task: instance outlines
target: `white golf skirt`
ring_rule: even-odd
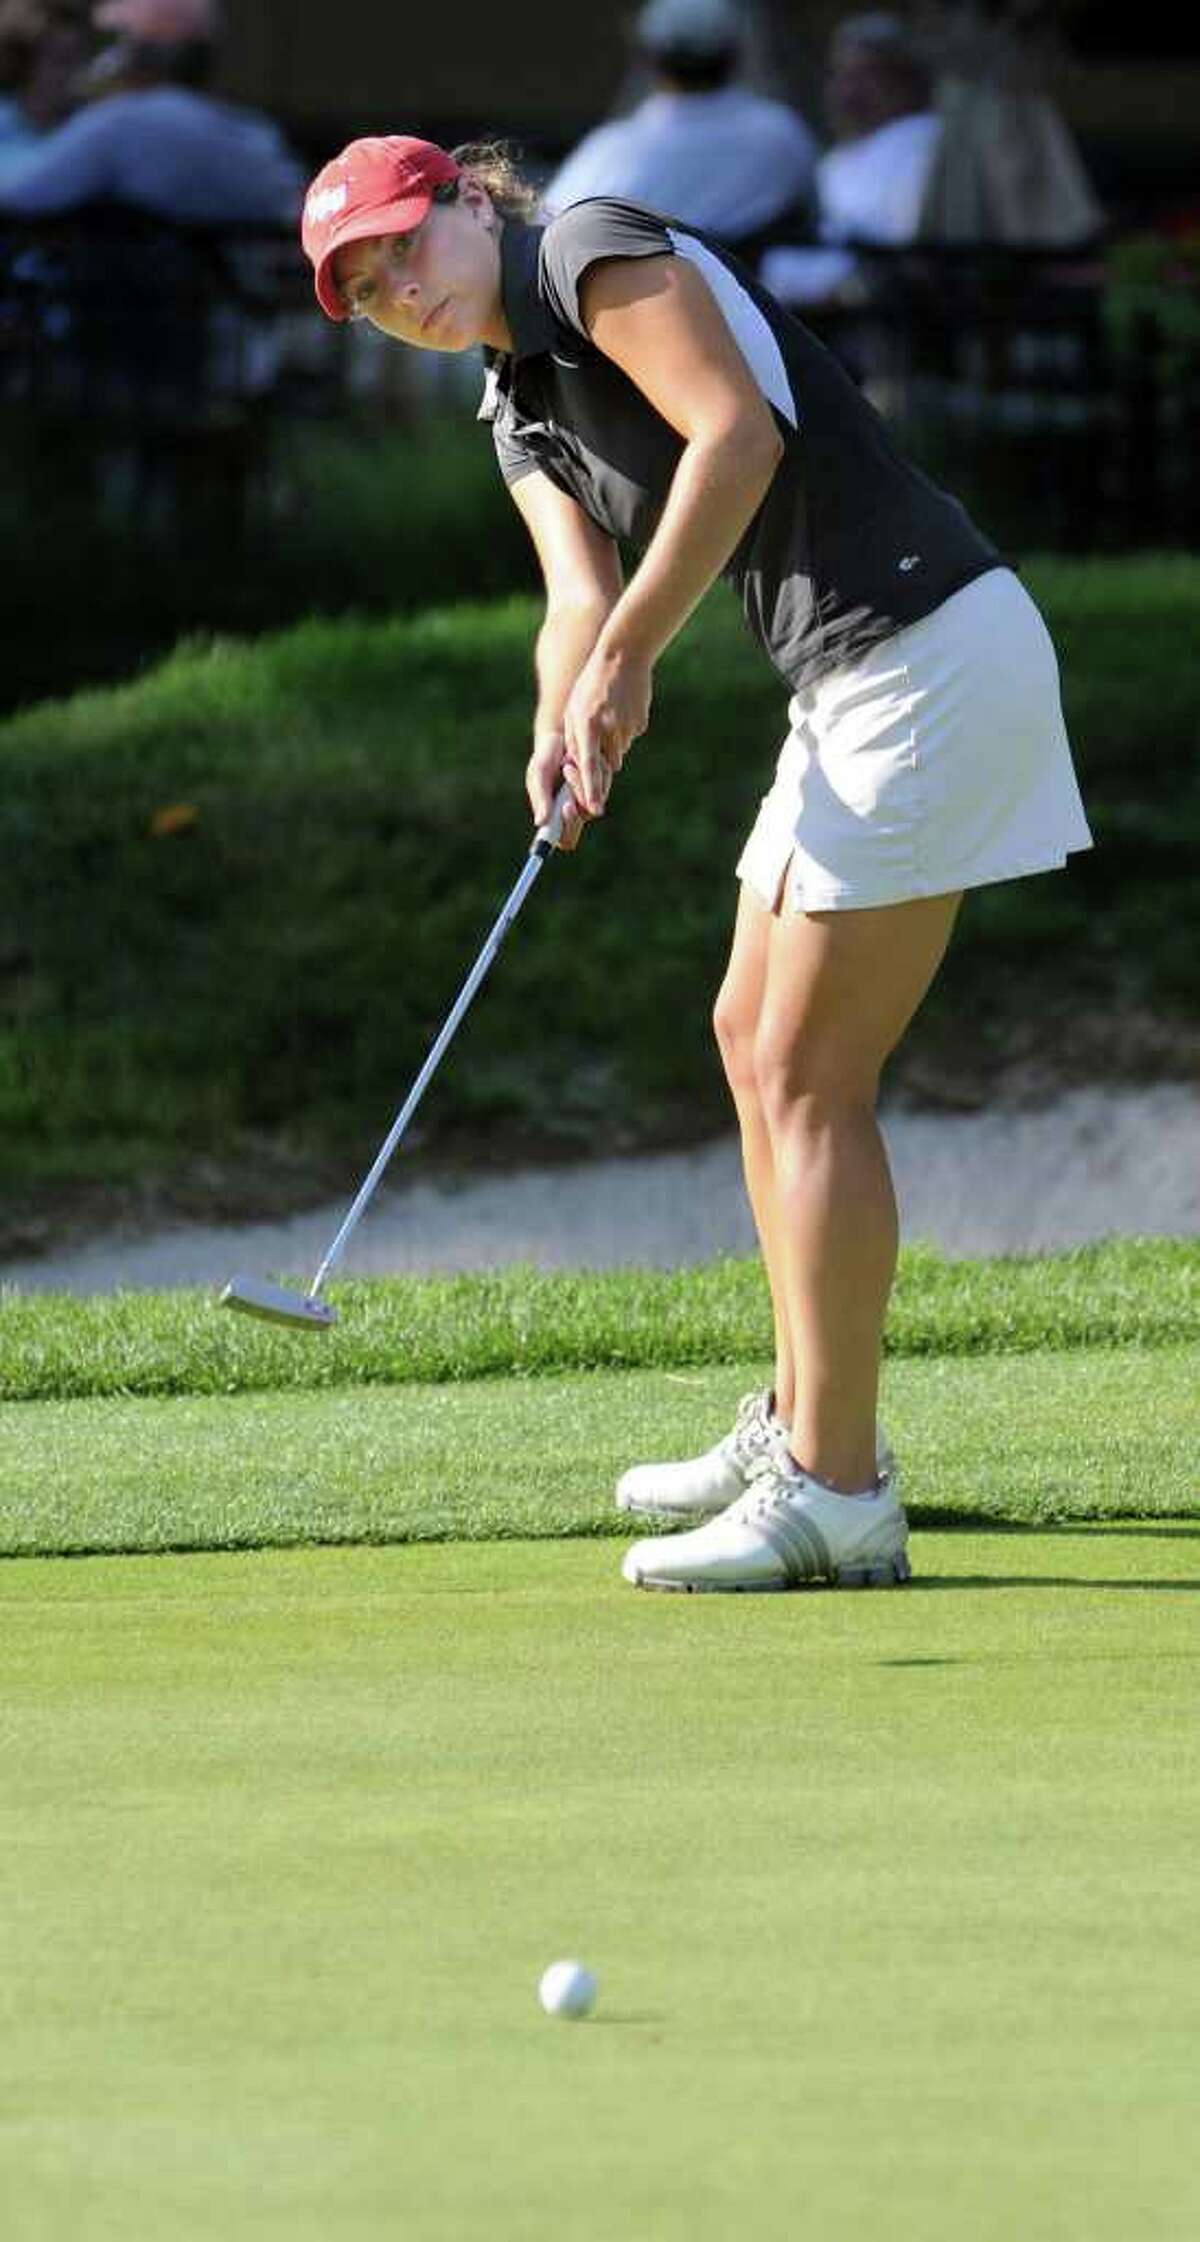
[[[1069,854],[1092,846],[1063,720],[1056,653],[1038,610],[1012,571],[998,567],[969,584],[925,618],[875,646],[854,664],[828,674],[789,703],[790,731],[736,871],[767,908],[815,911],[877,907],[1060,868]]]

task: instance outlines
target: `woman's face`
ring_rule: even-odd
[[[512,347],[500,294],[499,220],[487,194],[471,180],[462,179],[454,201],[433,202],[423,222],[409,233],[375,237],[344,245],[334,257],[333,275],[351,318],[365,318],[383,334],[424,349],[456,353],[484,342],[500,350]]]

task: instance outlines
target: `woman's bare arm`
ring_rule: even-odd
[[[527,772],[527,787],[535,822],[541,824],[548,815],[565,756],[564,714],[570,695],[622,593],[623,577],[616,544],[546,475],[537,471],[512,484],[512,496],[530,532],[540,562],[546,593],[546,611],[534,650],[537,691],[533,752]]]
[[[593,816],[602,810],[611,773],[647,723],[652,665],[689,616],[732,554],[765,497],[784,447],[772,414],[703,279],[680,257],[601,260],[586,273],[580,294],[583,316],[594,343],[636,384],[656,411],[684,438],[684,449],[656,530],[636,570],[603,624],[590,659],[564,713],[569,747],[580,774],[584,805]]]
[[[606,260],[590,268],[581,287],[581,309],[592,340],[636,385],[686,444],[655,534],[610,621],[606,636],[613,642],[628,642],[653,662],[681,626],[731,556],[766,494],[784,446],[772,414],[704,279],[680,256]]]

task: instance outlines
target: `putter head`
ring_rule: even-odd
[[[325,1330],[337,1321],[335,1308],[311,1295],[302,1295],[253,1276],[237,1275],[227,1284],[219,1295],[218,1304],[264,1320],[306,1330]]]

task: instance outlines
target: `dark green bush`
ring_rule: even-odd
[[[186,1177],[231,1205],[252,1202],[273,1166],[286,1194],[347,1177],[382,1134],[519,869],[528,836],[521,781],[528,740],[536,602],[523,598],[384,622],[316,622],[253,645],[194,644],[134,685],[31,709],[1,727],[0,1129],[12,1185]],[[438,1156],[630,1147],[699,1135],[729,1120],[707,1023],[736,901],[732,865],[785,727],[785,697],[719,589],[661,664],[652,732],[633,754],[606,819],[573,860],[551,862],[429,1095],[412,1140]],[[982,891],[969,899],[950,958],[893,1078],[928,1096],[974,1099],[1014,1060],[1040,1076],[1181,1071],[1200,1047],[1195,931],[1200,915],[1200,685],[1188,656],[1200,595],[1200,566],[1180,559],[1030,568],[1062,653],[1068,714],[1099,847],[1063,874]]]
[[[399,613],[465,598],[488,599],[535,586],[536,568],[526,532],[501,483],[487,434],[473,423],[436,415],[422,432],[341,429],[321,424],[279,425],[254,448],[244,485],[233,491],[218,472],[173,465],[161,480],[131,481],[131,458],[98,446],[92,429],[56,428],[52,443],[9,422],[0,441],[0,521],[10,550],[21,555],[6,584],[6,654],[0,708],[7,709],[86,685],[131,677],[168,653],[184,632],[260,633],[315,615]]]

